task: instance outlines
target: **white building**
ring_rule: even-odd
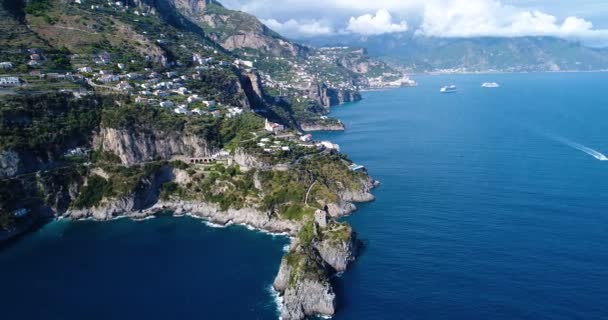
[[[200,101],[200,99],[198,95],[192,95],[188,97],[187,100],[188,103],[194,103]]]
[[[253,64],[254,65],[252,61],[248,61],[239,59],[236,59],[234,63],[235,65],[239,66],[243,66],[249,68],[253,68]]]
[[[101,76],[99,80],[103,83],[105,83],[116,82],[120,80],[120,77],[115,75],[109,74],[105,74]]]
[[[310,134],[305,134],[307,135],[302,135],[299,139],[304,142],[308,142],[312,140],[312,135]]]
[[[86,66],[84,67],[79,68],[79,71],[83,73],[92,73],[93,71],[91,67]]]
[[[20,81],[18,77],[9,76],[7,77],[0,77],[0,86],[16,86],[20,85]]]
[[[160,101],[160,106],[164,108],[170,108],[174,107],[174,103],[170,101],[162,101],[161,103]]]
[[[203,100],[202,103],[208,107],[211,107],[216,106],[216,101],[212,100]]]
[[[11,69],[13,68],[13,64],[10,62],[0,62],[0,68],[7,70],[7,69]]]
[[[317,146],[322,147],[326,149],[340,151],[340,146],[329,141],[321,141],[321,142],[317,144]]]
[[[284,126],[279,124],[268,121],[268,119],[265,119],[265,130],[269,132],[276,133],[277,133],[284,130]]]
[[[181,105],[179,106],[173,110],[176,114],[184,114],[186,115],[191,114],[185,105]]]

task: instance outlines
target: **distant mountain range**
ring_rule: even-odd
[[[577,71],[587,71],[608,70],[608,48],[594,48],[588,47],[578,42],[549,37],[533,37],[499,38],[488,37],[476,38],[443,38],[421,37],[415,36],[410,33],[395,33],[366,37],[350,35],[344,35],[318,38],[306,40],[308,44],[318,46],[328,46],[343,45],[366,48],[371,56],[380,58],[409,72],[492,72]]]

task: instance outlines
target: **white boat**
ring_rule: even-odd
[[[494,82],[486,82],[482,84],[482,87],[487,88],[497,88],[501,86],[498,83]]]
[[[453,93],[457,92],[457,87],[454,85],[448,85],[450,86],[445,86],[440,89],[440,92],[443,93]]]

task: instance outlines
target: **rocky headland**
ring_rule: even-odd
[[[331,283],[331,278],[335,273],[345,271],[356,258],[362,244],[348,224],[335,220],[356,211],[355,203],[373,201],[375,197],[369,192],[379,183],[371,179],[363,179],[359,189],[342,191],[337,203],[328,203],[324,210],[316,209],[314,214],[298,221],[281,218],[272,212],[253,207],[223,209],[217,204],[204,201],[182,200],[167,201],[158,199],[157,186],[162,182],[178,181],[183,173],[178,170],[166,166],[152,179],[144,191],[118,199],[108,200],[95,207],[80,209],[70,209],[59,216],[75,220],[88,219],[107,221],[122,217],[134,219],[144,219],[162,212],[171,212],[177,216],[186,215],[204,219],[215,224],[223,225],[236,224],[275,234],[283,234],[290,237],[291,243],[288,251],[283,258],[272,287],[282,296],[281,318],[285,320],[297,320],[315,316],[333,316],[336,311],[336,295]]]

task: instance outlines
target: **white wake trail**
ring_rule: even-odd
[[[574,142],[562,137],[554,137],[554,141],[555,140],[573,148],[586,153],[601,161],[608,161],[608,157],[598,151],[578,143]]]

